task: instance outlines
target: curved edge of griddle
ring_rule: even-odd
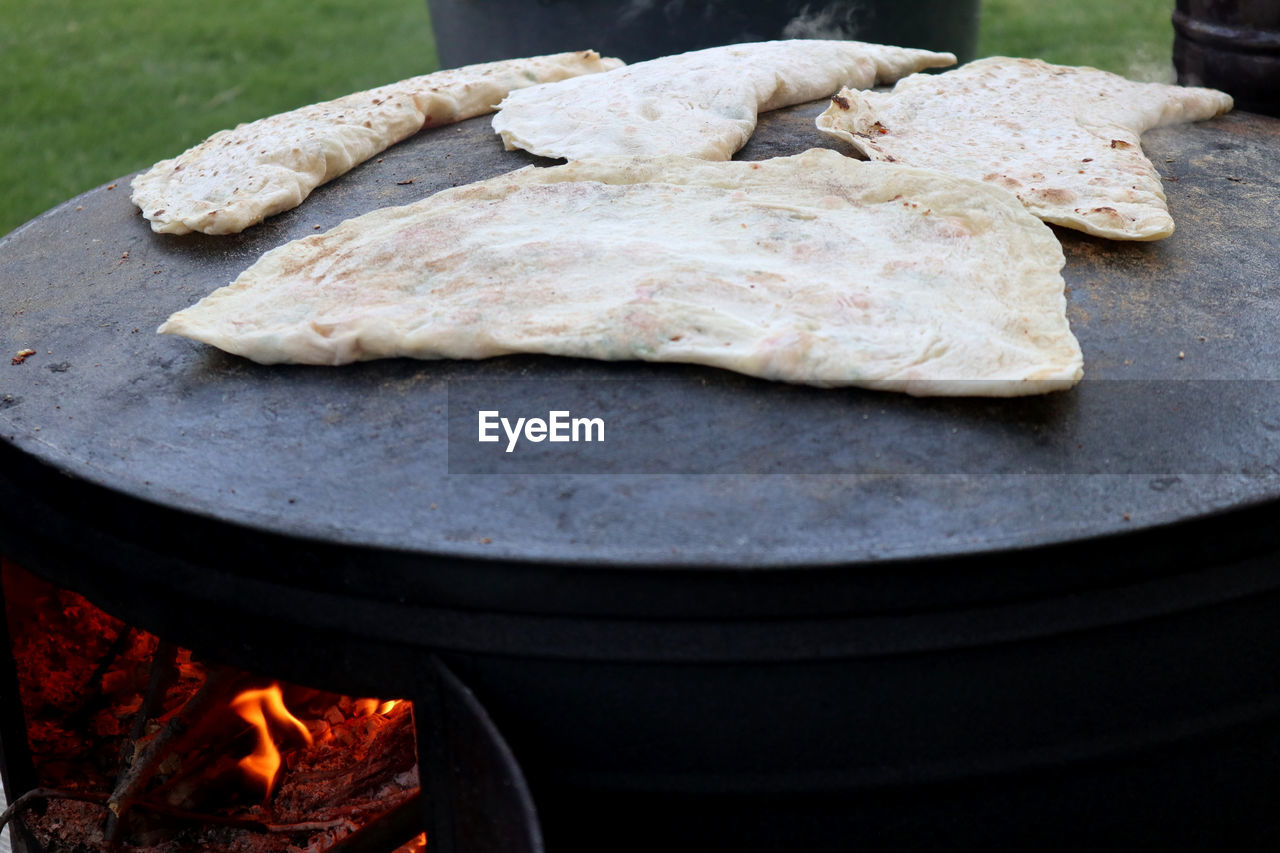
[[[128,496],[47,468],[0,440],[0,550],[29,569],[85,595],[119,617],[198,648],[234,627],[254,655],[286,654],[320,636],[346,651],[368,645],[552,658],[683,661],[796,660],[910,654],[936,648],[995,644],[1063,634],[1207,607],[1280,588],[1280,531],[1273,523],[1279,502],[1267,501],[1179,523],[1054,545],[935,559],[798,567],[580,566],[408,553],[305,539],[203,517]]]

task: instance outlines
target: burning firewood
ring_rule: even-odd
[[[367,828],[377,824],[402,839],[416,829],[418,779],[412,705],[375,699],[357,699],[271,681],[228,668],[200,665],[190,653],[110,618],[73,593],[46,588],[29,575],[11,584],[18,569],[5,565],[5,592],[11,603],[30,590],[18,619],[26,622],[14,646],[24,707],[27,711],[39,789],[23,796],[4,814],[5,823],[18,813],[45,849],[98,853],[127,848],[132,853],[170,853],[175,850],[235,851],[239,853],[321,853],[352,837],[345,850],[362,851]],[[76,694],[86,684],[94,696]]]
[[[114,826],[120,826],[125,816],[141,794],[144,787],[160,769],[165,757],[182,744],[183,739],[210,709],[227,700],[239,676],[230,669],[216,668],[209,671],[204,682],[196,692],[152,739],[122,773],[107,803],[108,808],[121,821]],[[108,842],[114,842],[119,835],[118,830],[108,836]]]

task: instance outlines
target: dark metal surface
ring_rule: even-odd
[[[423,780],[425,826],[428,842],[441,851],[493,850],[508,853],[544,853],[544,844],[532,796],[521,769],[503,737],[472,692],[433,654],[415,674],[420,681],[412,696],[418,728],[419,769]]]
[[[1280,6],[1272,0],[1178,0],[1172,18],[1174,30],[1173,58],[1179,82],[1186,85],[1207,86],[1222,89],[1232,95],[1238,108],[1280,117]]]
[[[153,334],[161,319],[230,280],[267,249],[377,206],[412,201],[439,189],[525,165],[531,158],[503,151],[483,119],[422,134],[314,194],[302,207],[234,237],[155,236],[129,203],[127,179],[86,193],[8,235],[0,245],[3,350],[37,349],[23,365],[0,364],[0,440],[11,450],[124,494],[218,520],[305,538],[420,554],[565,564],[750,567],[865,563],[1050,544],[1161,525],[1274,498],[1280,485],[1279,302],[1274,206],[1280,122],[1239,114],[1203,124],[1151,132],[1143,142],[1163,174],[1179,233],[1157,244],[1116,244],[1064,232],[1071,321],[1085,352],[1087,380],[1070,393],[1020,400],[920,400],[856,390],[822,391],[760,382],[709,369],[522,357],[476,362],[385,361],[341,368],[261,367],[192,342]],[[607,449],[614,474],[450,475],[447,428],[450,384],[478,378],[561,380],[591,398],[616,385],[601,379],[671,379],[707,388],[704,394],[653,395],[645,400],[647,422],[663,429],[630,442],[624,432]],[[825,143],[811,128],[812,106],[766,117],[746,157],[761,157]]]
[[[0,782],[3,786],[5,796],[0,801],[7,805],[15,801],[24,793],[38,787],[27,732],[15,660],[11,650],[9,621],[4,589],[0,589]],[[20,853],[33,853],[39,849],[20,814],[7,824],[4,838],[11,846],[0,849]]]
[[[1161,244],[1115,244],[1063,232],[1070,318],[1084,349],[1088,379],[1073,392],[1030,400],[918,400],[885,394],[791,388],[701,368],[514,357],[474,363],[389,361],[336,369],[262,367],[151,331],[166,316],[233,278],[265,250],[375,206],[406,201],[530,161],[502,151],[484,119],[422,135],[316,193],[303,207],[236,238],[156,237],[129,205],[124,180],[69,202],[0,241],[1,351],[38,350],[21,366],[0,362],[0,550],[134,623],[226,662],[358,695],[411,691],[426,655],[438,652],[479,698],[522,762],[552,850],[597,849],[605,831],[617,849],[652,849],[689,830],[709,848],[842,850],[852,838],[894,849],[989,849],[994,837],[1028,849],[1087,849],[1134,838],[1157,849],[1275,835],[1274,794],[1280,787],[1280,687],[1273,632],[1280,606],[1277,448],[1280,440],[1276,211],[1280,122],[1243,114],[1148,134],[1143,144],[1163,174],[1179,233]],[[470,457],[466,422],[478,380],[498,380],[539,405],[538,387],[618,415],[605,452],[520,458],[525,473],[471,473],[504,457]],[[768,116],[744,157],[782,155],[817,144],[812,105]]]

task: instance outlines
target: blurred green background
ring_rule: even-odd
[[[374,4],[342,0],[231,0],[207,4],[162,2],[158,0],[0,0],[0,235],[74,195],[177,154],[216,131],[252,119],[434,70],[436,65],[427,6],[423,0],[386,0]],[[983,0],[978,55],[1033,56],[1060,63],[1093,65],[1138,79],[1171,80],[1172,0],[1077,0],[1049,5],[1040,0]]]

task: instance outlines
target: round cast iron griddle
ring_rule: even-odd
[[[233,237],[155,235],[128,200],[128,177],[92,190],[35,219],[0,241],[3,351],[38,350],[21,365],[0,364],[0,440],[13,494],[46,501],[11,536],[52,525],[65,488],[105,487],[77,505],[82,519],[148,536],[266,555],[251,568],[255,576],[520,610],[717,613],[849,609],[820,582],[841,566],[904,581],[881,601],[864,589],[857,607],[927,603],[941,585],[966,586],[964,571],[926,581],[908,567],[970,555],[991,573],[966,595],[1005,595],[1056,574],[1058,584],[1165,569],[1185,543],[1170,536],[1190,523],[1200,544],[1214,516],[1246,508],[1266,511],[1280,494],[1280,302],[1275,208],[1280,121],[1238,114],[1148,133],[1143,144],[1163,176],[1178,232],[1161,243],[1115,243],[1063,230],[1070,320],[1084,350],[1087,379],[1071,392],[1021,399],[920,399],[856,389],[822,390],[771,383],[700,367],[516,356],[477,362],[390,360],[335,368],[261,366],[187,340],[153,333],[164,318],[233,279],[265,251],[355,215],[540,161],[503,149],[485,118],[421,133],[314,193],[302,206]],[[543,406],[608,417],[604,445],[541,445],[536,453],[476,455],[474,398],[489,383]],[[757,159],[834,143],[812,129],[819,103],[766,114],[742,158]],[[293,570],[278,555],[346,549]],[[1069,549],[1082,545],[1131,555],[1107,565]],[[592,581],[644,576],[648,594]],[[735,570],[759,570],[759,594]],[[813,584],[795,584],[783,569],[802,569]],[[709,597],[681,585],[711,582]],[[1176,553],[1149,556],[1158,541]]]

